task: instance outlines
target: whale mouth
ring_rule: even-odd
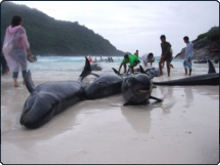
[[[148,93],[150,91],[146,89],[138,89],[137,91],[140,93]]]
[[[21,120],[21,125],[24,125],[25,120],[29,112],[29,109],[23,116]]]
[[[148,88],[144,88],[140,89],[135,89],[135,91],[142,94],[149,93],[150,91],[150,89]]]

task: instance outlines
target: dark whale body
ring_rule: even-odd
[[[30,70],[27,74],[25,78],[25,82],[28,90],[29,90],[30,94],[24,105],[23,111],[21,115],[20,120],[21,125],[23,125],[28,128],[37,128],[48,122],[54,115],[58,114],[79,101],[85,99],[85,86],[81,80],[91,72],[91,68],[88,60],[86,57],[86,63],[83,71],[77,81],[66,81],[50,82],[41,84],[35,87],[33,82],[31,78]]]
[[[105,74],[100,76],[96,75],[94,76],[99,77],[96,80],[86,87],[85,92],[86,90],[86,98],[89,99],[94,99],[101,98],[113,95],[113,94],[117,94],[121,92],[121,90],[122,78],[119,76],[113,73],[107,73]]]
[[[156,85],[173,86],[182,86],[199,85],[219,85],[219,73],[216,73],[215,69],[211,61],[209,60],[208,59],[209,69],[208,74],[201,75],[185,78],[180,79],[176,80],[167,81],[161,82],[154,82],[152,83]]]

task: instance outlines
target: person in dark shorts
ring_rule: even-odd
[[[160,40],[161,38],[161,42],[162,54],[159,62],[160,76],[163,75],[162,68],[162,64],[166,61],[167,68],[168,78],[170,75],[170,63],[172,60],[171,48],[171,44],[170,43],[166,41],[166,37],[165,35],[161,35]]]

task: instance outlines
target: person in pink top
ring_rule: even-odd
[[[12,17],[11,24],[6,30],[4,39],[3,46],[2,50],[5,58],[9,67],[10,71],[12,71],[13,72],[12,77],[14,80],[14,87],[18,87],[17,79],[18,77],[20,67],[21,69],[23,78],[25,77],[27,70],[27,56],[32,56],[32,54],[30,50],[30,47],[26,33],[26,31],[22,25],[22,18],[19,16],[16,15]],[[24,85],[24,80],[23,83]]]

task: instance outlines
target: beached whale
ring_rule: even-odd
[[[24,105],[23,111],[20,118],[20,124],[28,128],[37,128],[48,122],[54,115],[58,114],[79,101],[85,99],[85,87],[86,87],[82,81],[84,77],[91,73],[91,68],[88,59],[86,58],[85,66],[83,71],[77,80],[78,81],[65,81],[51,82],[40,84],[36,88],[32,80],[30,71],[29,70],[25,78],[26,87],[30,93],[30,95],[27,99]]]
[[[111,95],[120,93],[121,91],[122,78],[116,74],[112,73],[107,73],[103,75],[100,76],[92,73],[94,75],[98,78],[93,81],[95,82],[93,82],[87,86],[85,90],[86,92],[86,98],[89,99],[94,99],[106,97]]]
[[[173,86],[181,86],[198,85],[219,85],[219,73],[216,73],[215,69],[211,61],[209,59],[208,61],[209,67],[208,74],[201,75],[189,77],[175,80],[160,82],[154,82],[152,83],[156,85]]]
[[[140,65],[140,72],[142,73],[132,74],[131,74],[125,78],[124,79],[122,85],[122,95],[126,102],[125,101],[124,105],[137,105],[150,102],[149,101],[149,99],[153,99],[159,102],[163,101],[163,99],[158,98],[151,96],[152,90],[152,89],[156,87],[157,86],[154,86],[151,80],[153,79],[154,75],[151,73],[145,73],[142,67]]]
[[[125,101],[124,105],[137,105],[147,103],[149,102],[149,99],[153,99],[159,102],[163,101],[163,99],[158,98],[151,96],[152,89],[156,87],[156,86],[153,85],[152,80],[155,76],[155,69],[149,69],[145,71],[141,65],[139,65],[139,67],[138,71],[132,74],[121,74],[114,68],[112,68],[115,73],[116,74],[122,77],[123,81],[121,86],[121,90],[123,97]]]
[[[91,70],[94,71],[101,71],[102,69],[102,67],[96,63],[92,63],[91,66]]]

